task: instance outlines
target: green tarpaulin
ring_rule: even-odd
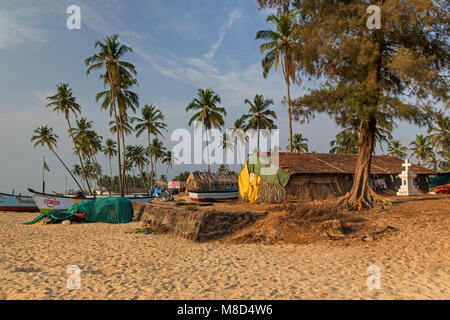
[[[106,197],[93,200],[83,201],[74,204],[67,210],[55,210],[39,216],[32,221],[24,224],[33,224],[46,217],[50,218],[55,223],[65,220],[72,220],[88,222],[97,222],[110,223],[114,224],[131,222],[133,218],[133,208],[130,199],[126,198],[112,197]],[[84,213],[85,217],[82,220],[75,215],[80,213]]]
[[[291,174],[286,172],[270,161],[264,157],[260,156],[253,155],[248,158],[248,171],[257,175],[261,177],[261,179],[267,182],[281,186],[284,189],[288,183],[290,178]]]
[[[450,184],[450,173],[445,173],[441,174],[429,176],[429,188],[432,192],[436,186]]]

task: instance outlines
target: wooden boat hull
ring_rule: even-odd
[[[192,201],[197,202],[218,202],[233,201],[238,199],[239,191],[239,189],[230,189],[226,190],[222,190],[204,191],[189,191],[189,194]]]
[[[70,206],[76,202],[90,200],[95,199],[92,197],[80,198],[65,196],[56,196],[48,194],[36,192],[29,188],[29,192],[30,192],[37,206],[42,213],[46,213],[55,210],[67,210]],[[155,198],[151,197],[135,197],[128,195],[128,197],[132,203],[149,203]],[[102,196],[97,196],[98,199]],[[102,197],[108,197],[107,196]]]
[[[0,193],[0,211],[5,211],[28,212],[34,212],[39,210],[32,197],[33,196],[26,196],[6,194]]]

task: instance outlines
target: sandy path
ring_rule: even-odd
[[[449,229],[442,217],[430,218],[427,225],[412,227],[389,238],[375,242],[356,245],[336,245],[332,242],[317,243],[310,245],[279,245],[273,246],[249,245],[232,245],[212,243],[199,244],[168,235],[141,235],[124,233],[142,225],[135,222],[124,225],[93,224],[69,225],[25,226],[20,224],[35,217],[35,213],[0,213],[0,299],[392,299],[450,299]],[[69,265],[78,265],[81,269],[81,290],[69,290],[66,286],[67,275],[66,270]],[[369,290],[366,285],[368,275],[366,271],[371,264],[381,268],[381,290]]]

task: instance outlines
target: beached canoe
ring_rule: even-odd
[[[197,202],[213,202],[232,201],[238,199],[239,190],[237,187],[232,189],[215,190],[193,191],[189,191],[189,194],[192,201]]]
[[[78,201],[84,201],[89,200],[94,198],[88,196],[84,198],[81,198],[73,196],[57,196],[49,194],[37,192],[31,189],[28,189],[32,196],[36,205],[42,213],[46,213],[55,210],[66,210],[74,203]],[[130,199],[132,203],[149,203],[155,198],[149,196],[143,197],[132,195],[125,195]],[[97,196],[97,198],[108,196],[106,195],[104,196]]]
[[[32,197],[30,196],[15,195],[0,193],[0,211],[8,211],[29,212],[33,212],[39,210]]]

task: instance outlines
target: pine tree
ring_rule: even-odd
[[[381,11],[381,29],[369,29],[366,22],[372,14],[367,14],[368,2],[360,0],[339,1],[299,0],[292,2],[288,0],[258,0],[261,8],[275,7],[282,11],[287,7],[299,13],[295,33],[295,39],[297,43],[296,62],[302,68],[298,69],[322,80],[323,85],[297,101],[296,106],[306,107],[315,112],[324,112],[336,119],[340,118],[345,123],[355,117],[360,120],[358,150],[358,157],[352,190],[340,199],[340,203],[351,209],[361,206],[367,208],[379,205],[384,205],[387,201],[376,194],[369,185],[371,159],[374,147],[378,123],[383,120],[393,123],[400,120],[406,120],[419,125],[429,125],[437,112],[430,106],[436,101],[441,101],[448,109],[448,73],[450,58],[448,18],[449,5],[444,1],[422,0],[409,1],[395,0],[370,1],[372,5],[377,5]]]

